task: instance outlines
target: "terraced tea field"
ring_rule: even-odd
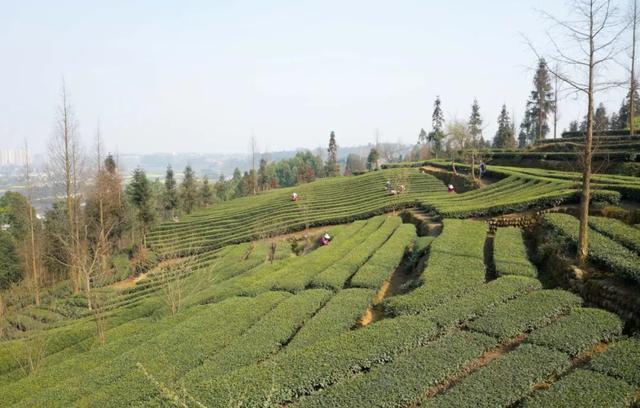
[[[490,166],[489,171],[498,175],[503,179],[483,189],[454,195],[448,194],[442,182],[431,175],[418,173],[417,168],[404,167],[369,173],[361,176],[322,180],[293,188],[272,190],[259,195],[226,202],[183,218],[178,222],[168,222],[155,229],[149,237],[151,247],[165,256],[194,253],[231,244],[302,229],[307,226],[318,226],[348,222],[408,207],[418,207],[435,211],[444,216],[462,218],[474,216],[481,216],[552,207],[562,203],[578,202],[579,174],[540,170]],[[616,202],[622,197],[640,200],[640,181],[633,177],[599,175],[595,177],[594,198]],[[398,196],[389,196],[384,187],[387,179],[395,185],[404,184],[408,191]],[[297,203],[288,199],[295,190],[302,197]],[[450,166],[442,161],[429,163],[445,167]]]
[[[293,203],[288,198],[293,189],[276,190],[245,199],[231,201],[155,229],[150,239],[152,248],[166,257],[147,277],[131,287],[105,289],[115,293],[104,306],[105,343],[96,341],[94,319],[88,314],[0,344],[0,406],[75,406],[110,407],[138,406],[251,407],[471,407],[554,406],[627,407],[637,402],[640,389],[640,340],[618,315],[589,305],[580,296],[560,288],[543,288],[536,265],[532,263],[522,229],[500,227],[493,238],[486,223],[469,216],[499,214],[517,209],[546,208],[575,199],[576,187],[572,176],[500,169],[503,179],[482,189],[459,194],[448,194],[442,181],[409,167],[358,176],[323,180],[295,188],[302,200]],[[638,281],[639,238],[633,227],[593,217],[591,224],[594,240],[589,256],[594,264],[607,269],[634,284]],[[314,238],[327,229],[334,238],[328,246],[311,246],[297,255],[283,235],[308,226],[324,226],[305,233]],[[546,214],[542,226],[571,246],[577,220],[566,214]],[[411,206],[433,225],[430,236],[418,236],[416,227],[392,213]],[[387,179],[401,181],[409,190],[400,196],[387,196],[383,185]],[[623,180],[601,196],[619,198],[625,188],[635,189],[633,180]],[[171,312],[170,300],[178,300],[177,308]]]

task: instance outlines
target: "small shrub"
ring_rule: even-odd
[[[630,338],[628,339],[623,339],[614,343],[604,352],[594,356],[591,362],[591,368],[597,371],[623,380],[630,384],[640,387],[640,339],[636,338]]]
[[[495,336],[502,341],[526,331],[530,331],[548,324],[555,318],[566,314],[573,308],[582,304],[581,298],[569,292],[561,290],[540,290],[531,293],[499,306],[492,312],[469,323],[468,327],[473,330]]]
[[[583,352],[600,342],[611,340],[622,333],[623,324],[618,316],[604,310],[588,308],[576,308],[567,316],[554,322],[549,326],[536,330],[526,340],[531,343],[554,348],[574,356]]]
[[[511,227],[507,228],[500,228],[497,230],[494,242],[494,257],[497,276],[512,275],[518,275],[532,277],[536,277],[537,273],[536,267],[529,261],[526,248],[524,243],[521,229]]]
[[[634,388],[624,382],[593,371],[577,369],[576,370],[552,385],[549,389],[535,392],[523,402],[523,407],[538,407],[542,408],[551,407],[627,407],[634,401]]]
[[[423,406],[430,407],[487,407],[510,406],[529,393],[532,386],[554,374],[561,373],[571,365],[566,354],[541,347],[527,344],[523,344],[515,350],[496,359],[463,379],[452,388],[434,398],[423,401]]]

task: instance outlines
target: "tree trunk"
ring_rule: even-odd
[[[539,92],[539,99],[538,104],[539,102],[538,124],[538,141],[542,140],[544,135],[543,134],[544,111],[544,101],[545,97],[543,92]]]
[[[634,96],[636,84],[635,79],[635,58],[636,38],[637,16],[637,0],[634,0],[633,7],[632,41],[631,69],[630,74],[630,90],[629,113],[629,121],[630,135],[634,135],[634,127],[635,105]]]
[[[31,261],[34,296],[36,306],[39,306],[41,301],[40,296],[40,279],[39,272],[37,266],[36,255],[35,236],[33,214],[33,209],[31,205],[31,200],[29,200],[29,217],[30,231],[31,253]]]
[[[556,139],[557,137],[557,131],[558,117],[557,113],[558,99],[558,77],[556,74],[555,77],[554,91],[554,95],[553,116],[554,114],[553,121],[554,128],[553,131],[553,138]]]
[[[88,310],[92,310],[93,309],[92,305],[91,294],[91,279],[89,271],[88,270],[85,274],[85,281],[86,293]]]
[[[472,166],[471,168],[472,180],[476,181],[475,170],[475,153],[476,152],[472,151]]]
[[[593,9],[591,9],[590,20],[589,57],[588,102],[587,125],[587,131],[585,137],[585,141],[583,161],[583,174],[581,198],[580,211],[580,221],[577,258],[580,264],[584,264],[588,255],[588,222],[589,212],[590,190],[591,167],[592,149],[593,123],[593,98],[594,68],[594,50],[593,27],[594,22]]]
[[[73,286],[74,294],[80,293],[81,284],[78,276],[79,272],[75,262],[75,257],[77,256],[76,249],[75,233],[76,229],[75,222],[75,206],[73,202],[72,166],[71,135],[71,126],[66,96],[66,91],[63,87],[63,104],[62,108],[63,110],[62,125],[64,149],[64,159],[65,193],[67,212],[67,220],[69,231],[69,243],[68,247],[69,257],[69,271]]]

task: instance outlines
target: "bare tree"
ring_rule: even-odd
[[[166,272],[160,272],[160,279],[162,283],[162,298],[169,311],[172,316],[176,315],[181,310],[185,295],[186,277],[191,274],[191,270],[187,267],[184,271],[178,272],[175,276],[171,276]]]
[[[252,159],[252,194],[255,195],[256,193],[257,182],[256,171],[256,162],[257,142],[255,136],[256,135],[252,133],[251,139],[250,142],[250,148]]]
[[[396,215],[396,212],[400,209],[402,202],[401,195],[405,195],[410,187],[410,180],[409,173],[405,167],[398,172],[394,174],[391,178],[391,189],[389,193],[391,202],[391,207],[393,215]]]
[[[27,189],[27,203],[29,230],[29,239],[25,249],[25,258],[28,274],[29,286],[33,292],[35,304],[39,306],[41,301],[40,294],[40,287],[42,283],[42,271],[40,259],[39,240],[36,239],[36,218],[32,203],[33,196],[32,189],[32,184],[30,170],[30,159],[28,145],[25,139],[25,182]]]
[[[78,178],[79,162],[79,144],[77,132],[77,122],[68,98],[65,84],[63,79],[61,94],[61,103],[58,109],[58,115],[56,121],[56,128],[49,144],[49,174],[54,184],[63,186],[67,216],[67,234],[60,237],[65,241],[64,245],[69,252],[70,265],[68,266],[75,294],[79,292],[82,286],[82,282],[78,267],[74,261],[77,257],[77,243],[80,239],[78,194],[79,190]]]
[[[586,260],[588,252],[588,223],[590,192],[590,182],[592,175],[594,94],[620,85],[620,81],[602,80],[599,75],[618,53],[618,40],[626,28],[617,18],[617,10],[610,0],[572,0],[569,5],[575,17],[568,21],[563,21],[548,13],[542,12],[554,24],[554,28],[559,31],[557,36],[548,34],[555,53],[551,58],[559,66],[563,66],[568,70],[562,73],[556,68],[551,70],[553,75],[571,88],[573,92],[587,96],[587,124],[582,161],[583,172],[580,211],[580,223],[577,258],[582,263]],[[562,36],[568,43],[561,45],[558,40]],[[529,42],[532,49],[540,57],[533,45]]]
[[[560,89],[559,88],[560,79],[556,73],[559,72],[559,68],[556,63],[556,67],[551,71],[553,75],[554,79],[554,85],[553,108],[553,138],[556,139],[557,137],[557,128],[560,117],[558,113],[558,97]]]
[[[630,86],[629,91],[630,98],[629,99],[629,119],[630,135],[634,135],[634,120],[636,107],[635,104],[635,95],[637,83],[635,77],[636,48],[637,26],[638,20],[640,17],[638,9],[638,0],[632,0],[629,15],[630,19],[629,23],[631,28],[632,36],[630,55],[630,66],[629,71],[630,77],[629,82]]]
[[[43,365],[47,353],[48,341],[46,331],[39,331],[29,339],[26,339],[20,343],[21,345],[21,349],[14,357],[23,372],[28,375],[36,373]]]

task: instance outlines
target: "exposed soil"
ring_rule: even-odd
[[[253,242],[251,242],[245,253],[243,255],[241,259],[242,261],[246,260],[250,256],[252,252],[255,247],[255,243]]]
[[[118,290],[122,290],[134,287],[137,283],[146,278],[147,273],[143,273],[139,275],[127,278],[127,279],[116,282],[111,285],[112,288]]]
[[[492,361],[513,350],[525,341],[528,336],[528,333],[522,333],[522,334],[507,341],[485,352],[481,356],[467,364],[454,375],[442,382],[428,389],[424,394],[422,399],[431,398],[441,393],[454,386],[465,377],[476,371],[482,367],[488,364]],[[417,407],[417,403],[411,405],[411,407]]]
[[[137,283],[145,279],[150,274],[154,273],[154,271],[158,271],[178,265],[185,262],[189,257],[184,257],[182,258],[172,258],[164,260],[159,263],[151,270],[147,272],[134,276],[128,278],[114,283],[110,285],[110,287],[117,290],[121,290],[130,288],[136,286]]]
[[[557,373],[542,381],[533,385],[529,393],[521,398],[519,401],[511,405],[511,407],[520,407],[523,400],[530,395],[537,391],[547,389],[562,378],[573,372],[578,368],[583,368],[588,365],[594,355],[603,352],[608,348],[609,344],[605,342],[600,342],[589,350],[575,357],[571,358],[571,366],[563,372]]]
[[[384,311],[380,307],[374,306],[370,306],[361,317],[357,323],[356,327],[365,327],[370,324],[384,318]]]

